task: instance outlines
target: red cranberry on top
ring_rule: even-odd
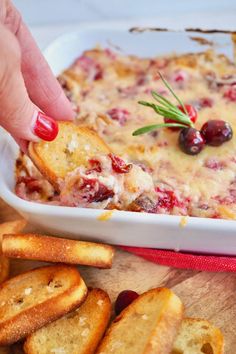
[[[118,296],[115,303],[115,311],[116,315],[118,315],[139,296],[135,291],[129,290],[123,290]]]
[[[188,127],[190,128],[185,128],[181,130],[179,137],[179,145],[182,151],[190,155],[195,155],[201,152],[205,145],[205,141],[203,136],[202,136],[201,132],[194,128]]]
[[[232,138],[233,134],[232,128],[231,127],[229,123],[222,120],[209,120],[203,125],[201,129],[201,133],[203,136],[207,144],[213,146],[219,146],[223,144],[224,142],[228,141]]]

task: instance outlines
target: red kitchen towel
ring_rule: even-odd
[[[204,271],[219,272],[236,272],[236,257],[224,256],[202,255],[198,255],[171,251],[154,249],[143,248],[133,247],[120,246],[120,248],[128,252],[130,252],[145,259],[158,264],[172,267]]]

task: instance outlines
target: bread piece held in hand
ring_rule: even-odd
[[[2,246],[3,254],[11,258],[18,258],[51,262],[59,262],[71,264],[76,264],[87,265],[100,268],[111,268],[114,254],[114,248],[108,245],[94,243],[60,238],[58,237],[51,237],[42,235],[28,234],[16,235],[12,234],[3,236],[3,242]]]
[[[52,353],[75,354],[89,354],[94,353],[96,348],[102,337],[109,321],[111,314],[111,304],[108,296],[102,289],[94,289],[89,292],[85,302],[77,309],[60,319],[37,331],[27,338],[24,347],[25,352],[28,354],[45,354]]]
[[[75,308],[85,299],[87,292],[86,286],[77,269],[74,267],[62,265],[38,268],[19,275],[7,281],[0,286],[0,345],[9,345],[21,339],[50,322],[57,319]]]
[[[60,190],[59,181],[64,179],[68,173],[80,166],[87,166],[89,159],[95,156],[103,154],[108,154],[110,150],[103,140],[99,137],[97,133],[89,128],[79,126],[70,122],[59,122],[59,133],[55,140],[51,142],[41,141],[37,143],[30,142],[28,152],[31,159],[42,174],[59,192]]]
[[[128,306],[121,313],[114,321],[108,330],[98,349],[97,354],[106,354],[110,353],[115,354],[170,354],[174,341],[181,324],[183,313],[183,306],[180,300],[171,290],[164,288],[156,288],[148,291],[141,295]]]
[[[2,238],[5,233],[12,233],[10,234],[22,232],[21,231],[26,225],[26,220],[22,219],[21,219],[13,221],[7,222],[0,224],[0,246],[2,242]],[[7,279],[9,275],[9,259],[2,255],[2,251],[0,249],[0,283],[1,283]]]
[[[183,321],[178,335],[176,339],[173,347],[172,354],[204,354],[223,354],[223,346],[224,342],[223,340],[223,336],[220,330],[209,323],[207,320],[191,318],[187,318],[183,320]]]

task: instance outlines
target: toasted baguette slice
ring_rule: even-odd
[[[4,235],[2,246],[3,254],[11,258],[18,258],[54,262],[58,262],[74,264],[88,265],[101,268],[111,268],[114,252],[114,248],[107,245],[66,239],[41,235],[30,234],[18,235],[11,234],[9,235]]]
[[[116,354],[169,354],[173,346],[173,342],[180,327],[183,314],[183,306],[180,300],[171,290],[164,288],[157,288],[149,291],[141,295],[125,309],[121,313],[115,320],[107,332],[103,340],[96,353],[103,354],[111,353]]]
[[[209,323],[208,321],[201,319],[186,318],[183,321],[178,335],[176,339],[173,347],[172,354],[223,354],[223,347],[224,345],[223,336],[220,330]]]
[[[3,233],[4,234],[7,233],[19,233],[26,225],[26,221],[23,219],[19,219],[19,220],[8,222],[7,222],[0,224],[0,243],[1,245]],[[1,247],[0,250],[0,283],[1,283],[7,279],[9,275],[9,271],[10,265],[9,267],[9,262],[8,258],[4,257],[2,254]]]
[[[60,319],[37,331],[27,338],[24,347],[25,352],[28,354],[46,354],[50,353],[77,354],[85,354],[94,353],[105,331],[111,315],[111,303],[107,294],[102,289],[93,289],[88,294],[86,301],[76,310]]]
[[[9,345],[19,340],[48,323],[62,316],[72,310],[82,302],[86,298],[87,289],[85,284],[76,268],[70,266],[60,265],[55,266],[44,267],[26,272],[7,281],[0,286],[0,345]]]
[[[67,174],[80,166],[87,166],[89,159],[97,155],[110,153],[110,150],[103,140],[98,136],[96,132],[86,127],[78,126],[70,122],[59,122],[59,133],[55,140],[51,142],[42,141],[37,143],[30,143],[28,148],[29,156],[39,170],[54,187],[58,190],[59,188],[58,183],[58,179],[64,179]]]

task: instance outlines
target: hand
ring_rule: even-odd
[[[19,13],[9,0],[2,0],[0,6],[0,125],[6,129],[14,138],[23,150],[27,151],[27,141],[38,141],[38,138],[50,141],[56,137],[58,130],[58,126],[55,120],[72,120],[74,115],[70,104],[40,51],[26,26],[23,22]]]

